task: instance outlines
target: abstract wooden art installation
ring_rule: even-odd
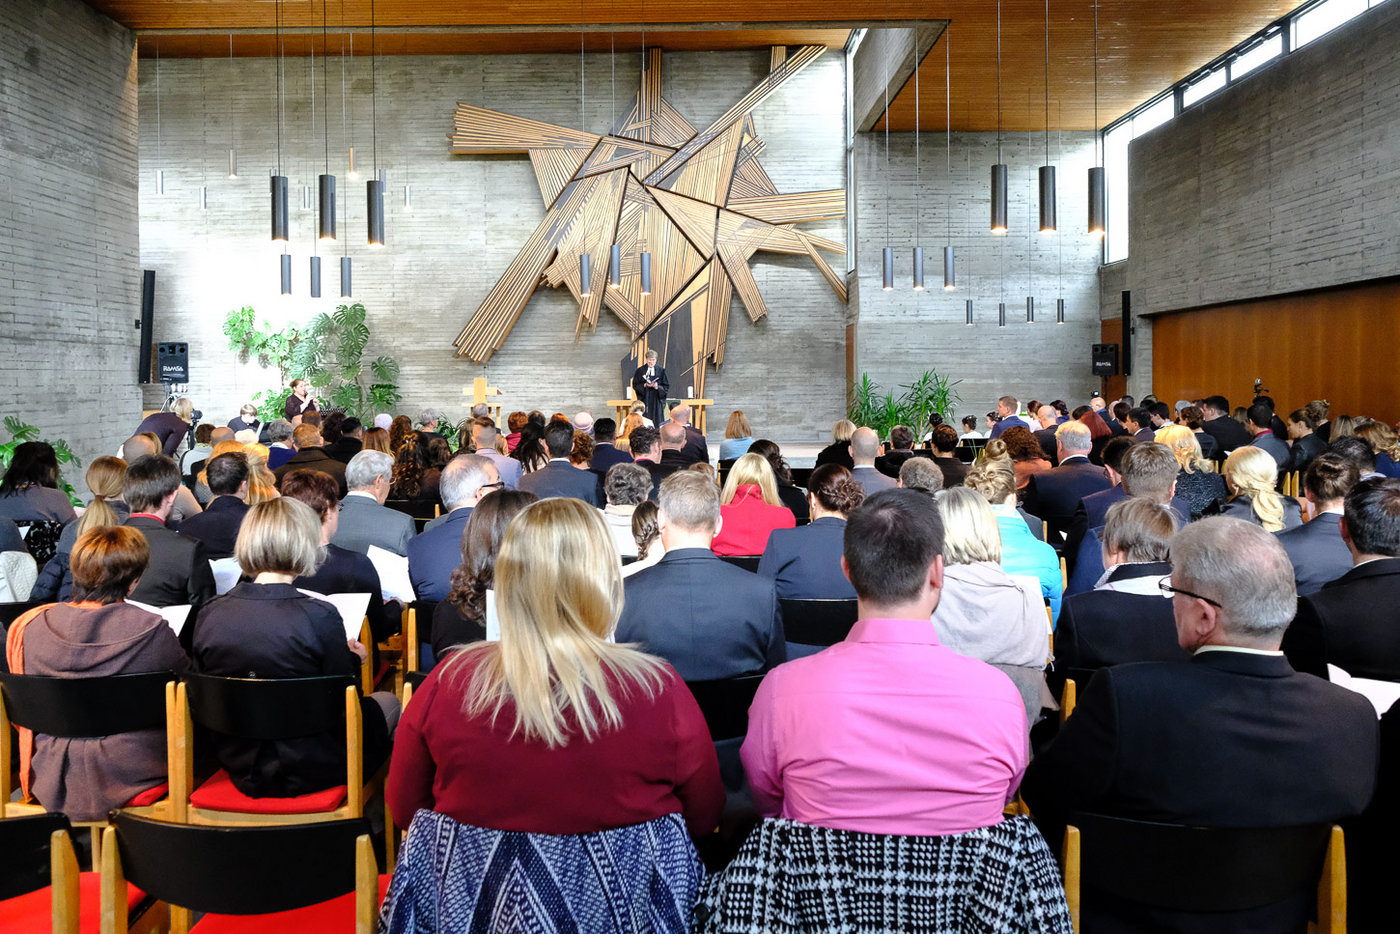
[[[845,216],[845,195],[842,189],[780,194],[757,158],[765,148],[754,127],[753,110],[825,51],[822,46],[803,46],[790,56],[781,47],[773,49],[770,74],[705,130],[697,130],[661,95],[662,49],[648,49],[637,96],[606,137],[458,103],[451,140],[452,154],[528,153],[548,212],[456,339],[457,355],[483,364],[501,346],[538,286],[567,287],[579,304],[575,334],[595,327],[604,304],[632,331],[634,349],[622,369],[649,347],[657,350],[669,372],[694,374],[678,385],[692,384],[696,395],[704,395],[705,360],[722,364],[731,299],[736,291],[753,322],[767,313],[748,262],[757,250],[808,256],[843,302],[848,298],[845,283],[820,252],[845,253],[842,243],[795,229],[794,224]],[[608,287],[610,247],[621,246],[621,286]],[[643,295],[639,256],[651,253],[651,293]],[[582,290],[580,255],[591,256],[589,288]]]

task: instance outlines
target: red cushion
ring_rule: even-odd
[[[190,803],[196,807],[230,812],[264,814],[289,814],[322,812],[335,810],[343,804],[347,796],[346,786],[340,785],[328,789],[294,797],[275,797],[255,798],[242,794],[233,784],[231,778],[225,770],[221,770],[191,794]]]
[[[132,807],[138,807],[151,805],[162,799],[168,794],[169,788],[168,783],[162,783],[136,795],[125,806]]]
[[[239,916],[210,914],[203,916],[195,930],[200,934],[266,934],[278,931],[295,931],[299,934],[343,934],[354,930],[355,896],[353,892],[332,900],[303,908],[279,913]],[[388,888],[391,875],[380,875],[378,901],[382,903]]]
[[[31,932],[50,932],[52,923],[52,899],[50,886],[27,894],[0,902],[0,917],[4,921],[3,930],[9,934],[27,934]],[[80,931],[84,934],[97,934],[100,926],[100,878],[98,873],[89,872],[80,874]],[[145,896],[138,888],[128,884],[128,911],[133,912]]]

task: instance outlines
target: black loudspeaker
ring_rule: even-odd
[[[1092,353],[1091,370],[1094,377],[1107,378],[1118,374],[1118,352],[1119,348],[1117,344],[1092,344]]]
[[[144,270],[142,275],[141,314],[138,324],[140,331],[140,346],[138,370],[138,383],[145,384],[152,382],[152,343],[155,270]]]
[[[1122,329],[1121,350],[1122,356],[1121,371],[1123,376],[1130,376],[1132,371],[1132,343],[1133,325],[1131,317],[1131,302],[1130,291],[1124,289],[1121,294],[1122,322]]]
[[[188,344],[183,342],[165,342],[157,345],[157,362],[159,382],[166,384],[187,384],[189,380],[188,353]]]

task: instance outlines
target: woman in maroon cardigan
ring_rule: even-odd
[[[638,823],[680,812],[693,835],[705,835],[716,825],[724,799],[714,747],[698,705],[671,666],[632,647],[608,642],[622,607],[620,561],[598,511],[575,499],[553,498],[530,505],[510,522],[494,571],[501,640],[467,646],[434,669],[402,715],[385,795],[391,811],[403,825],[420,809],[432,809],[465,824],[492,829],[547,834],[589,833]]]

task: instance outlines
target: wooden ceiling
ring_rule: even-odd
[[[950,20],[952,126],[955,130],[990,131],[998,129],[997,58],[997,3],[987,0],[656,0],[581,0],[577,3],[452,0],[374,0],[375,50],[381,54],[508,54],[578,51],[581,22],[589,51],[636,51],[641,45],[640,23],[646,23],[646,45],[689,50],[820,44],[839,50],[853,27],[913,20]],[[1300,0],[1180,0],[1172,4],[1135,0],[1099,0],[1098,101],[1095,118],[1093,0],[1049,0],[1049,125],[1052,130],[1088,129],[1108,123],[1298,6]],[[285,55],[305,55],[314,44],[320,54],[323,10],[331,54],[339,54],[344,32],[355,33],[355,54],[369,54],[370,0],[192,0],[86,0],[92,6],[139,33],[141,57],[227,56],[232,33],[235,56],[266,56],[277,49],[273,33],[280,9]],[[1008,131],[1040,131],[1046,128],[1045,0],[1001,0],[1001,127]],[[942,38],[919,67],[917,126],[935,132],[945,127],[945,58]],[[888,125],[897,132],[915,129],[915,82],[912,77],[891,100]]]

